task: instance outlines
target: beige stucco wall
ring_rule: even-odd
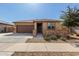
[[[51,21],[53,22],[43,22],[43,34],[46,34],[46,31],[50,31],[50,29],[48,29],[48,23],[52,23],[55,27],[55,30],[61,30],[62,29],[62,25],[61,22],[57,22]],[[51,29],[52,32],[54,29]]]
[[[33,36],[36,36],[37,32],[37,22],[34,22],[34,27],[33,32]]]
[[[43,34],[45,34],[45,32],[47,29],[48,23],[47,22],[43,22],[42,25],[43,29],[42,27]]]
[[[0,24],[0,32],[4,31],[5,29],[7,33],[8,32],[13,32],[14,28],[13,30],[14,26],[4,24]]]
[[[16,23],[14,24],[16,25],[33,25],[33,22],[18,22]]]
[[[55,29],[61,30],[63,25],[62,26],[61,22],[52,22],[53,25],[54,23]]]

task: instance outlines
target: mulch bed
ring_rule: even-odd
[[[28,43],[67,43],[65,41],[59,40],[55,40],[47,41],[43,39],[29,39],[25,42]]]
[[[65,40],[69,43],[79,43],[79,39],[69,39],[71,40]]]
[[[28,52],[24,51],[26,52],[16,52],[11,56],[79,56],[79,52],[40,52],[42,51],[34,52]]]
[[[79,43],[79,39],[67,39],[66,41],[60,40],[61,39],[55,40],[47,41],[43,39],[38,39],[30,38],[32,39],[28,39],[25,43]]]

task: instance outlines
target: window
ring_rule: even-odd
[[[48,23],[48,29],[54,29],[54,25],[52,23]]]

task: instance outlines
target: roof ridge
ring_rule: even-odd
[[[14,23],[17,22],[28,22],[39,21],[60,21],[62,20],[54,19],[29,19],[25,20],[19,20],[14,22]]]

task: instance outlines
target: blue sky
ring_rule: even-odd
[[[12,22],[18,20],[23,20],[36,19],[41,19],[45,18],[54,19],[59,19],[61,14],[61,11],[66,10],[66,9],[68,5],[72,7],[78,7],[79,9],[79,4],[67,4],[63,3],[62,5],[62,3],[58,4],[54,3],[25,3],[27,4],[19,3],[9,3],[5,4],[7,3],[1,4],[0,2],[0,19],[1,19],[5,21]]]

